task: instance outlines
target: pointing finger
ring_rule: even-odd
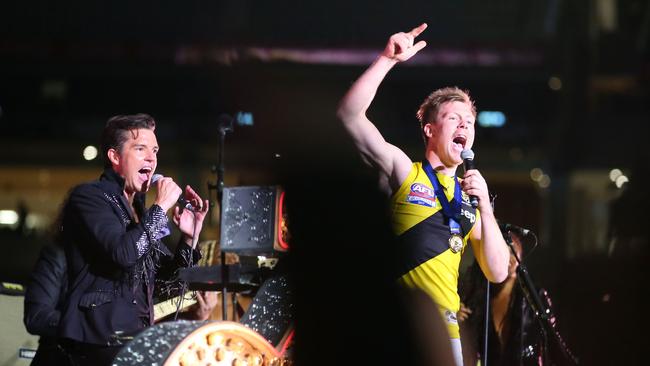
[[[420,34],[426,29],[428,25],[425,23],[424,23],[419,26],[411,30],[409,33],[410,34],[414,37],[416,37]]]

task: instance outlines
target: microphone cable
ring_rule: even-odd
[[[187,268],[193,267],[193,263],[194,251],[196,247],[198,242],[197,223],[197,214],[195,210],[190,210],[193,215],[193,235],[191,248]],[[180,310],[182,307],[185,298],[185,294],[188,288],[188,284],[187,281],[181,281],[181,289],[180,298],[178,302],[175,314],[173,320],[177,320]],[[185,245],[183,243],[179,245]],[[185,209],[184,207],[180,209]]]

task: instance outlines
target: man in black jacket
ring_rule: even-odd
[[[174,256],[160,240],[169,233],[167,213],[176,203],[183,191],[171,178],[163,177],[156,182],[157,190],[153,205],[147,209],[144,205],[144,195],[149,190],[157,162],[158,143],[154,133],[155,125],[154,119],[145,114],[112,117],[108,121],[102,135],[102,152],[105,159],[105,170],[98,181],[82,184],[73,189],[64,208],[60,236],[65,248],[69,288],[63,308],[58,334],[63,340],[62,344],[74,365],[109,365],[125,339],[153,323],[153,306],[152,299],[156,275],[162,272],[172,273],[176,268],[190,266],[201,257],[195,247],[208,207],[208,202],[201,199],[188,185],[185,189],[184,197],[194,209],[173,209],[173,220],[183,234]]]

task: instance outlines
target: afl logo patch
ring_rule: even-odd
[[[423,184],[419,183],[415,183],[410,186],[410,191],[406,198],[407,202],[411,203],[425,206],[430,207],[435,207],[435,197],[433,189]]]

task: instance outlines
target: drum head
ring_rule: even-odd
[[[185,366],[194,365],[280,365],[284,364],[276,350],[262,337],[254,331],[238,323],[227,321],[204,322],[196,321],[176,321],[157,324],[143,331],[123,348],[116,357],[113,364],[118,366],[143,365]]]

